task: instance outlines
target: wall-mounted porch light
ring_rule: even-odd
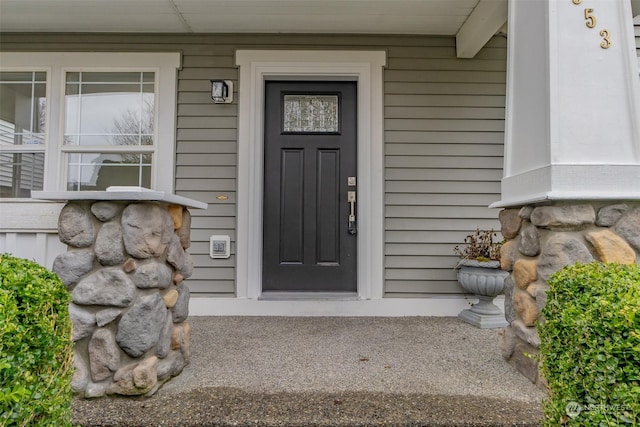
[[[211,80],[212,87],[211,96],[214,103],[231,103],[233,100],[233,82],[230,80]]]

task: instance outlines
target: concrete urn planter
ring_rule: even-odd
[[[462,260],[458,265],[457,279],[460,284],[466,291],[475,295],[479,299],[478,303],[472,305],[470,309],[466,309],[461,312],[458,317],[470,324],[480,328],[493,328],[506,327],[508,323],[505,318],[504,314],[493,302],[494,298],[502,293],[504,288],[504,280],[508,276],[508,272],[501,270],[498,261],[483,262],[474,260]]]

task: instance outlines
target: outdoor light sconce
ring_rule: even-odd
[[[216,103],[231,103],[233,100],[233,82],[230,80],[211,80],[212,87],[211,96],[212,100]]]

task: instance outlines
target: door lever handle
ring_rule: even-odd
[[[348,202],[350,206],[350,212],[348,218],[348,226],[347,230],[350,235],[357,235],[357,228],[355,211],[356,195],[356,191],[348,191]]]

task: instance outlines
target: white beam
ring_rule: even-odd
[[[456,35],[456,49],[458,58],[473,58],[491,38],[507,21],[508,0],[480,0],[476,7],[460,29]]]

